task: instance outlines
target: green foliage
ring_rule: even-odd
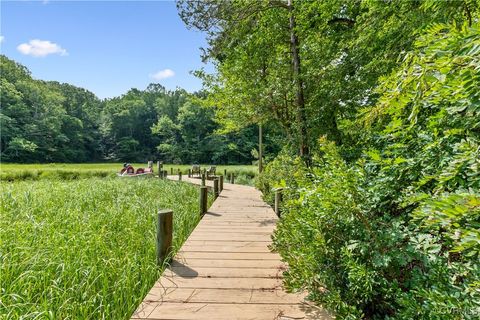
[[[319,141],[309,169],[284,156],[271,163],[259,180],[268,197],[269,188],[286,185],[286,199],[282,219],[275,234],[274,245],[288,264],[285,283],[292,289],[308,289],[311,298],[335,311],[338,318],[409,319],[477,319],[480,311],[480,173],[480,94],[479,23],[475,20],[469,25],[433,24],[415,41],[415,49],[406,55],[401,65],[390,76],[382,78],[377,93],[381,96],[374,108],[366,108],[357,122],[343,123],[345,130],[361,129],[359,144],[363,149],[363,154],[357,162],[346,162],[341,155],[342,150],[324,138]]]
[[[405,52],[411,49],[419,32],[432,23],[456,22],[460,25],[464,22],[472,23],[478,10],[478,0],[452,1],[351,1],[335,0],[313,1],[251,1],[179,0],[177,6],[181,17],[188,27],[199,29],[207,34],[208,46],[205,50],[203,58],[212,62],[216,69],[214,74],[208,74],[202,70],[197,72],[210,92],[203,103],[216,109],[216,118],[227,132],[256,123],[270,124],[284,133],[284,144],[293,145],[304,142],[314,145],[318,138],[324,135],[342,147],[342,155],[351,160],[357,159],[362,151],[362,146],[357,144],[359,132],[347,130],[346,123],[355,120],[358,111],[368,105],[374,105],[380,94],[374,89],[379,85],[381,76],[388,74],[398,65]],[[292,48],[292,36],[298,39],[298,58]],[[298,103],[300,82],[304,98],[303,107]],[[295,22],[295,27],[290,26],[291,17]],[[295,71],[297,63],[300,69],[299,74]]]
[[[257,179],[256,183],[256,187],[262,191],[266,201],[272,203],[274,202],[275,190],[282,188],[287,189],[285,196],[285,200],[298,197],[298,193],[294,191],[297,190],[302,183],[301,178],[306,175],[307,170],[301,158],[295,155],[294,151],[288,148],[284,148],[275,159],[269,162],[262,173]]]
[[[106,160],[111,161],[143,161],[158,159],[164,162],[185,163],[250,164],[253,158],[250,152],[257,145],[258,135],[254,126],[247,127],[236,132],[220,133],[213,110],[201,106],[196,102],[203,93],[191,94],[182,89],[168,91],[159,84],[151,84],[144,90],[132,89],[122,96],[101,101],[92,93],[80,88],[69,85],[32,79],[27,69],[4,56],[1,56],[1,110],[0,114],[1,138],[1,153],[2,161],[15,162],[89,162]],[[276,153],[276,145],[267,138],[275,133],[274,129],[267,135],[266,142],[271,145],[265,152]]]
[[[45,180],[33,182],[2,183],[0,219],[0,280],[2,287],[0,294],[0,318],[11,319],[27,318],[56,319],[128,319],[158,278],[162,270],[156,266],[155,239],[156,213],[159,208],[169,208],[174,210],[174,251],[178,250],[198,222],[198,189],[191,185],[156,179],[141,180],[123,179],[100,179],[93,178],[78,181]]]

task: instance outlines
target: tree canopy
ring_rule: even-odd
[[[199,71],[210,93],[202,103],[215,108],[217,118],[225,131],[256,123],[267,123],[280,129],[287,138],[279,155],[267,164],[257,183],[268,201],[273,201],[274,190],[283,189],[282,217],[274,234],[274,247],[288,264],[284,283],[292,290],[308,290],[310,299],[332,310],[339,319],[477,319],[480,311],[480,214],[480,146],[480,66],[479,0],[441,1],[430,0],[408,1],[362,1],[328,0],[323,1],[275,0],[196,1],[180,0],[178,4],[179,13],[187,26],[205,31],[209,38],[203,56],[216,66],[216,74]]]
[[[257,148],[258,134],[255,125],[245,126],[234,132],[220,133],[218,124],[215,120],[213,109],[201,106],[198,102],[203,93],[191,94],[182,89],[168,91],[161,85],[152,83],[144,90],[132,89],[122,96],[100,101],[92,92],[67,84],[33,79],[25,67],[1,55],[1,153],[2,161],[15,162],[75,162],[108,161],[145,161],[149,159],[159,159],[165,162],[191,163],[245,164],[254,161]],[[275,130],[271,130],[270,134],[273,138],[266,152],[275,154],[277,147]]]

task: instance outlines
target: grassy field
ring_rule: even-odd
[[[75,164],[54,163],[50,164],[0,164],[0,179],[4,181],[34,180],[47,179],[64,179],[62,180],[95,177],[105,177],[114,176],[122,167],[123,163],[89,163]],[[219,165],[217,168],[217,174],[224,174],[224,170],[227,169],[227,175],[233,172],[236,178],[236,183],[252,185],[254,179],[258,172],[257,166],[248,165],[226,165],[228,166]],[[182,165],[166,164],[162,166],[170,173],[172,168],[175,174],[180,169],[183,174],[187,174],[190,165]],[[133,163],[134,168],[146,167],[146,164]],[[201,168],[208,168],[210,165],[202,165]],[[153,168],[156,170],[156,163]]]
[[[0,197],[0,319],[128,319],[158,277],[161,271],[155,264],[155,223],[157,210],[161,208],[174,209],[174,248],[178,249],[198,222],[198,189],[192,185],[156,179],[130,179],[90,178],[76,180],[44,179],[33,181],[2,182]],[[80,165],[3,165],[1,170],[56,170],[61,168],[67,170],[98,170],[98,164]],[[118,165],[102,165],[101,170],[116,170]]]

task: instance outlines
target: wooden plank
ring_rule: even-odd
[[[248,268],[252,267],[263,268],[275,268],[281,264],[278,260],[235,260],[223,259],[219,260],[211,259],[188,259],[188,261],[184,259],[180,259],[180,264],[187,265],[193,268],[198,267],[207,267],[226,268],[230,268],[234,267],[239,268]],[[179,265],[177,261],[173,261],[171,265]]]
[[[310,307],[311,311],[307,311],[305,306],[300,304],[292,305],[264,304],[232,304],[210,303],[179,303],[163,302],[150,314],[149,319],[188,319],[203,320],[226,319],[235,319],[239,320],[248,319],[306,319],[305,314],[308,313],[315,319],[321,320],[326,319],[330,319],[326,313]]]
[[[189,238],[189,240],[216,240],[233,241],[237,240],[242,241],[260,241],[271,242],[271,236],[269,235],[242,235],[216,234],[210,234],[212,235],[204,234],[192,234]]]
[[[277,253],[262,253],[252,252],[248,253],[222,252],[189,252],[191,251],[184,252],[182,251],[177,254],[176,258],[179,259],[206,259],[221,260],[225,259],[234,260],[274,260],[278,261],[281,259]]]
[[[162,276],[155,284],[156,287],[172,287],[195,288],[205,288],[228,289],[230,288],[235,289],[255,289],[270,290],[282,288],[282,280],[279,278],[232,278],[234,277],[226,278],[208,278],[198,277],[194,278],[168,277]]]
[[[255,252],[264,252],[266,253],[271,252],[267,245],[268,243],[263,242],[264,246],[252,246],[248,245],[252,242],[247,242],[246,244],[238,245],[210,245],[206,246],[185,244],[182,248],[182,252],[191,252],[189,251],[198,252]]]
[[[229,237],[237,236],[254,235],[258,235],[267,236],[269,239],[271,236],[271,232],[269,231],[265,231],[257,230],[259,231],[237,230],[230,230],[230,232],[223,231],[219,230],[218,231],[206,230],[199,229],[192,232],[191,237],[198,235],[203,235],[210,236],[214,235],[219,236],[219,235]]]
[[[236,241],[214,240],[196,240],[190,239],[183,245],[186,246],[221,246],[228,245],[241,246],[260,247],[264,247],[269,245],[272,243],[266,243],[263,241]]]
[[[204,267],[199,267],[193,268],[186,266],[173,266],[164,271],[164,276],[169,277],[192,277],[223,278],[227,277],[244,278],[282,278],[285,267],[259,269],[254,267],[246,268],[226,268]]]
[[[196,227],[195,231],[200,230],[207,230],[215,232],[236,232],[245,230],[246,231],[256,231],[258,230],[263,231],[267,231],[272,232],[276,229],[274,225],[266,226],[248,226],[240,225],[232,228],[232,226],[228,225],[224,225],[220,224],[216,225],[208,224],[200,224]]]
[[[149,303],[162,301],[167,302],[187,303],[190,302],[210,302],[240,304],[255,303],[296,304],[304,300],[305,294],[293,294],[287,293],[281,289],[265,290],[239,289],[212,289],[206,288],[202,289],[184,288],[168,288],[154,287],[145,298],[144,301]]]

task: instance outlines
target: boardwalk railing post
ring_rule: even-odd
[[[205,173],[202,173],[201,180],[202,178],[201,186],[205,186],[205,182],[206,176],[205,178]]]
[[[214,181],[214,197],[215,199],[218,198],[219,194],[219,180],[218,178],[214,178],[213,183]]]
[[[172,245],[173,221],[173,210],[159,210],[157,218],[157,237],[156,246],[157,264],[161,265],[169,255],[171,253]]]
[[[179,169],[178,174],[178,180],[181,181],[182,181],[182,173]]]
[[[192,176],[191,173],[191,169],[188,169],[188,177],[190,178]]]
[[[234,184],[234,173],[231,173],[230,176],[230,183],[233,184]]]
[[[158,176],[159,178],[163,178],[163,165],[161,161],[157,161],[157,168]]]
[[[278,188],[280,189],[275,190],[275,203],[274,207],[275,213],[276,213],[279,218],[281,214],[281,209],[280,209],[282,198],[282,193],[283,189],[282,188]]]
[[[224,177],[225,176],[221,175],[219,177],[219,191],[221,192],[223,191],[223,187]]]
[[[207,211],[208,190],[209,189],[205,186],[201,186],[200,189],[200,203],[199,201],[200,207],[200,214],[202,215],[206,213]]]
[[[224,169],[224,176],[227,177],[227,169]]]

